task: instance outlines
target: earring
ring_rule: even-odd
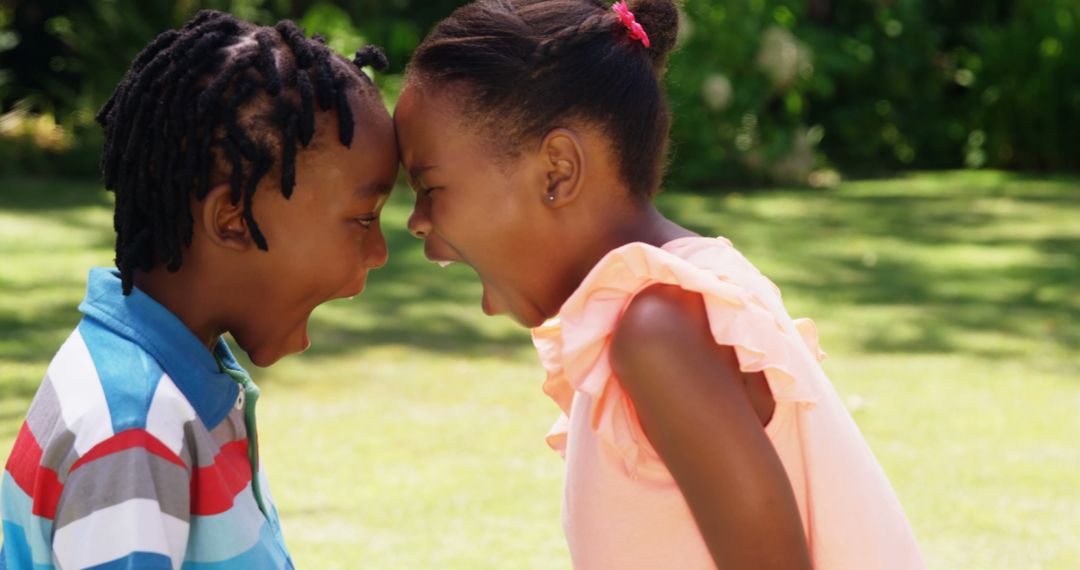
[[[553,194],[548,194],[547,197],[548,202],[553,202],[556,200],[556,196]]]

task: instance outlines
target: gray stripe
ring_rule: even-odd
[[[142,448],[132,448],[111,454],[81,466],[70,474],[57,508],[54,529],[59,529],[96,511],[136,498],[157,500],[161,511],[184,521],[190,521],[190,476],[187,469],[149,452]]]
[[[75,434],[69,430],[63,420],[61,413],[60,402],[50,377],[46,375],[28,413],[27,424],[41,448],[43,453],[40,465],[56,472],[61,483],[65,482],[69,468],[79,457],[74,447]]]
[[[203,465],[196,465],[196,460],[201,454],[208,444],[213,444],[212,440],[210,440],[205,428],[200,420],[196,419],[185,422],[182,427],[183,435],[181,442],[181,448],[178,455],[188,468],[189,470]]]
[[[243,410],[239,410],[234,407],[229,413],[223,421],[218,424],[210,433],[218,447],[230,442],[238,440],[245,439],[247,435],[244,420]]]
[[[201,421],[194,421],[184,424],[185,434],[180,455],[186,464],[198,467],[205,467],[213,465],[222,445],[246,437],[244,428],[242,412],[233,410],[212,432],[208,432]]]
[[[46,373],[31,404],[26,420],[28,426],[40,443],[51,433],[57,424],[64,428],[60,402],[50,376]]]

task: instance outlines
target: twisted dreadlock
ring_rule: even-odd
[[[131,292],[135,271],[149,271],[163,263],[170,272],[180,269],[184,248],[191,245],[193,222],[189,198],[204,199],[215,184],[229,182],[232,204],[243,202],[243,215],[256,245],[264,251],[269,247],[252,213],[252,198],[260,179],[278,169],[282,194],[289,199],[295,186],[297,145],[308,147],[315,135],[316,111],[337,110],[338,140],[350,148],[355,127],[348,94],[358,88],[373,94],[375,87],[360,68],[369,65],[380,71],[388,64],[381,50],[371,45],[358,51],[351,62],[331,51],[320,36],[309,37],[291,21],[281,21],[272,28],[256,26],[219,11],[201,11],[180,29],[163,32],[138,55],[118,87],[96,117],[106,133],[101,163],[105,187],[115,192],[116,261],[125,295]]]

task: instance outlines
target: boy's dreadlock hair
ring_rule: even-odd
[[[279,173],[281,193],[289,199],[295,186],[297,145],[310,146],[316,130],[316,111],[336,110],[339,143],[349,148],[355,127],[348,95],[353,92],[375,94],[375,87],[360,68],[369,65],[381,71],[388,63],[380,48],[369,46],[358,51],[351,62],[332,51],[318,35],[309,38],[291,21],[281,21],[273,27],[260,27],[218,11],[201,11],[182,28],[163,32],[138,55],[118,87],[96,117],[106,133],[101,163],[105,187],[115,192],[116,261],[125,295],[132,290],[135,271],[149,271],[162,263],[172,272],[181,267],[183,249],[191,244],[193,223],[190,205],[191,197],[202,200],[216,184],[229,183],[233,205],[243,201],[243,214],[256,246],[265,251],[269,247],[252,214],[252,198],[259,182],[268,174]]]

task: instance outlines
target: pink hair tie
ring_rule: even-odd
[[[650,48],[650,41],[648,36],[644,29],[636,20],[634,15],[627,6],[624,0],[620,0],[613,4],[612,8],[617,14],[622,24],[626,27],[629,32],[629,37],[634,40],[640,40],[646,48]]]

